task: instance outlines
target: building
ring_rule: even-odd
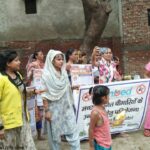
[[[55,0],[57,1],[49,0],[31,0],[33,1],[25,0],[15,0],[13,1],[7,0],[3,1],[0,1],[0,49],[7,49],[12,48],[17,50],[20,54],[21,58],[23,62],[23,68],[26,63],[28,56],[37,48],[44,49],[45,55],[50,48],[59,49],[63,51],[70,47],[79,48],[83,38],[85,24],[84,21],[84,17],[83,8],[81,0]],[[142,75],[143,73],[144,64],[150,60],[150,16],[150,4],[149,0],[111,0],[111,4],[113,9],[112,13],[110,15],[108,22],[101,39],[99,42],[99,46],[107,46],[112,48],[113,52],[121,58],[125,74],[134,74],[138,72]]]

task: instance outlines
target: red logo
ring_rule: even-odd
[[[145,85],[142,84],[138,86],[136,90],[137,94],[143,94],[146,90],[146,89]]]
[[[86,102],[87,101],[91,100],[91,94],[90,96],[89,92],[85,93],[84,93],[82,97],[82,100]]]

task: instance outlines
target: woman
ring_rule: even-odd
[[[149,95],[149,100],[148,105],[146,117],[144,127],[144,134],[146,137],[150,137],[150,97]],[[150,61],[145,67],[145,71],[144,76],[146,78],[150,78]]]
[[[33,73],[34,69],[43,69],[44,65],[44,56],[42,50],[38,49],[40,50],[36,50],[30,57],[28,61],[28,63],[26,67],[27,71],[27,80],[30,86],[32,83],[31,83],[33,79]]]
[[[68,74],[69,80],[71,83],[71,78],[70,71],[71,65],[77,63],[78,59],[78,54],[76,49],[70,48],[69,48],[66,53],[66,63],[67,61],[66,65],[66,69]]]
[[[20,61],[16,51],[14,51],[8,50],[10,51],[1,52],[0,55],[0,142],[4,149],[12,149],[16,150],[17,149],[31,150],[36,150],[34,142],[31,133],[31,129],[30,129],[28,113],[27,112],[26,89],[22,79],[22,77],[18,71],[19,71],[20,67]]]
[[[113,56],[114,66],[115,64],[116,70],[114,74],[114,78],[117,80],[115,81],[121,81],[123,79],[123,75],[121,70],[120,67],[120,61],[118,57],[117,56]]]
[[[96,46],[95,46],[93,50],[91,61],[92,61],[93,69],[92,69],[94,77],[94,84],[98,84],[99,82],[99,63],[101,59],[100,47]]]
[[[98,54],[96,53],[100,53],[101,55],[101,60],[98,62],[95,61],[95,59],[92,59],[92,62],[93,66],[97,66],[99,70],[99,83],[106,83],[111,82],[113,81],[115,76],[114,76],[116,69],[116,68],[112,60],[112,53],[110,48],[106,48],[106,47],[101,48],[98,50],[97,50],[96,46],[93,51],[92,57],[94,57]]]
[[[47,55],[44,70],[42,76],[43,81],[44,89],[47,89],[45,93],[41,94],[44,100],[45,116],[46,121],[47,119],[47,127],[49,140],[49,144],[52,150],[60,150],[61,135],[65,135],[66,138],[70,145],[72,150],[79,150],[80,148],[79,135],[77,129],[73,107],[73,98],[71,89],[66,70],[65,65],[64,56],[62,52],[54,50],[50,50]]]
[[[41,76],[42,74],[42,70],[44,66],[44,56],[42,50],[38,49],[40,50],[37,50],[31,55],[27,65],[26,67],[27,71],[27,82],[29,86],[35,86],[37,90],[38,89],[42,88],[41,87],[39,80],[38,83],[39,81],[38,86],[34,81],[34,76],[36,76],[36,71],[34,70],[39,69],[37,73],[38,76]],[[43,138],[42,135],[42,127],[43,111],[43,106],[42,102],[38,103],[38,99],[40,101],[42,101],[42,97],[41,99],[40,95],[37,95],[38,98],[37,98],[35,110],[36,120],[37,137],[38,140],[45,140],[44,136]]]

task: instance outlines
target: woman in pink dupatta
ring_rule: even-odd
[[[35,86],[33,80],[33,76],[35,68],[36,69],[43,69],[44,67],[44,56],[42,50],[36,50],[30,57],[28,63],[26,67],[27,71],[27,82],[28,86]],[[37,139],[40,140],[44,140],[46,139],[42,137],[42,127],[43,111],[43,106],[40,105],[39,107],[37,102],[36,100],[35,113],[36,123],[37,135]]]
[[[144,135],[148,137],[150,137],[150,97],[149,95],[148,105],[147,112],[145,120],[144,129]],[[145,70],[145,75],[144,73],[145,78],[150,78],[150,61],[147,65],[146,63]]]

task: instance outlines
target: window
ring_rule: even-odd
[[[150,9],[147,9],[148,13],[148,24],[150,27]]]
[[[25,0],[25,10],[26,14],[33,14],[37,13],[36,2],[36,0]]]

